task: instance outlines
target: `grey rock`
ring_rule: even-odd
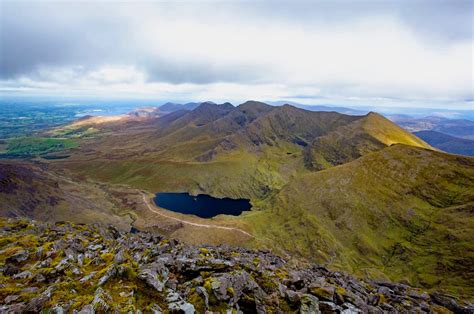
[[[65,269],[69,266],[68,259],[69,258],[65,258],[63,259],[55,266],[55,270],[60,271],[64,270]]]
[[[69,261],[75,262],[76,260],[77,254],[69,247],[64,250],[64,253],[66,257]]]
[[[179,294],[171,290],[168,290],[168,293],[166,299],[167,302],[170,303],[176,302],[180,300],[180,298]]]
[[[103,246],[101,244],[97,244],[95,245],[91,245],[86,248],[89,250],[94,251],[98,251],[103,249]]]
[[[117,268],[115,264],[112,264],[106,271],[103,276],[99,279],[98,284],[98,286],[102,286],[103,285],[111,278],[117,275]]]
[[[46,279],[44,275],[40,273],[38,273],[35,277],[35,281],[39,283],[42,282],[44,282]]]
[[[431,294],[430,293],[431,298],[434,302],[435,303],[440,305],[456,313],[469,313],[467,308],[460,305],[459,305],[453,297],[436,292],[435,292]]]
[[[82,254],[78,254],[77,258],[77,262],[78,266],[82,267],[84,264],[84,254],[80,253]]]
[[[161,264],[152,264],[145,267],[141,267],[138,274],[138,278],[144,281],[149,285],[155,288],[159,292],[163,291],[165,287],[166,282],[168,279],[168,270]]]
[[[125,257],[125,251],[126,250],[122,249],[116,254],[115,254],[114,258],[114,262],[117,264],[121,264],[125,262],[126,258]]]
[[[94,277],[97,272],[95,271],[92,272],[88,275],[85,276],[81,279],[80,280],[81,283],[85,283],[89,281]]]
[[[50,286],[42,293],[39,296],[32,299],[26,304],[25,311],[28,312],[38,312],[43,309],[45,303],[50,299],[53,292],[56,288],[54,286]]]
[[[15,279],[25,279],[33,277],[33,274],[29,271],[23,271],[23,272],[15,274],[12,278]]]
[[[95,314],[95,311],[92,305],[90,303],[89,305],[85,305],[78,313],[79,314]]]
[[[196,292],[202,296],[204,300],[206,311],[209,307],[209,296],[207,290],[203,287],[200,286],[196,288]]]
[[[24,313],[26,308],[26,304],[23,302],[19,303],[18,303],[8,306],[0,306],[0,313]]]
[[[64,314],[65,312],[62,306],[58,305],[56,305],[51,309],[52,311],[52,313],[60,314]]]
[[[321,313],[319,310],[319,302],[318,298],[312,295],[308,294],[303,294],[300,301],[301,302],[300,307],[300,314],[317,314]]]
[[[299,302],[301,297],[300,295],[301,294],[297,292],[292,290],[286,290],[285,295],[286,293],[286,298],[290,303],[295,304]]]
[[[332,302],[324,301],[320,301],[319,304],[319,310],[324,314],[334,313],[338,313],[343,310],[342,309],[341,307]]]
[[[363,313],[363,311],[357,308],[357,307],[350,303],[345,303],[341,305],[344,310],[340,312],[342,313],[345,314],[352,314]]]
[[[153,305],[150,310],[151,310],[152,314],[162,314],[163,312],[161,308],[158,306],[160,305],[154,304]]]
[[[15,301],[21,297],[18,295],[11,295],[7,296],[4,300],[4,303],[7,304],[11,303]]]
[[[92,302],[92,307],[93,305],[94,310],[101,312],[106,312],[109,310],[110,306],[109,307],[108,302],[109,300],[110,302],[111,298],[100,286],[99,288],[97,288],[95,292],[94,299]]]
[[[190,314],[194,314],[195,313],[195,309],[193,305],[182,300],[180,301],[171,303],[168,305],[168,309],[170,313]]]
[[[7,258],[6,261],[8,263],[19,263],[23,262],[27,260],[29,256],[29,254],[26,250],[22,250]]]
[[[12,276],[20,272],[20,267],[19,269],[16,265],[9,263],[7,264],[6,264],[2,271],[5,276]]]

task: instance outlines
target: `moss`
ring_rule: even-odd
[[[2,236],[0,239],[0,247],[3,247],[11,243],[12,243],[16,242],[17,238],[16,237],[12,237]]]
[[[14,246],[12,247],[8,247],[1,252],[0,257],[0,261],[4,261],[10,257],[20,252],[24,251],[24,248],[19,246]]]
[[[255,259],[254,257],[253,264],[254,266],[258,266],[261,262],[260,258],[256,257]]]
[[[100,257],[104,262],[108,264],[112,262],[114,258],[114,254],[112,253],[106,252],[108,253],[104,253],[100,255]]]
[[[199,248],[199,251],[203,254],[207,255],[211,253],[210,252],[209,249],[205,248],[201,247],[203,248]]]
[[[206,289],[208,293],[212,293],[212,288],[213,278],[211,277],[204,279],[204,285],[203,285],[205,289]]]
[[[343,288],[338,286],[337,288],[336,286],[335,292],[343,296],[346,294],[346,289]]]
[[[131,265],[127,264],[122,264],[119,266],[123,267],[124,271],[123,274],[123,278],[125,278],[131,281],[135,280],[137,278],[137,274],[133,267]]]
[[[77,309],[81,310],[83,306],[90,304],[93,300],[94,299],[93,295],[79,295],[73,299],[73,303],[71,307],[72,310]]]
[[[378,304],[383,304],[387,302],[386,298],[384,294],[378,294],[379,298],[378,299]]]
[[[310,289],[311,293],[319,298],[324,300],[333,301],[333,292],[331,289],[323,287],[314,287]]]
[[[203,313],[207,310],[206,308],[205,301],[202,296],[199,293],[198,294],[194,288],[192,288],[187,298],[187,302],[191,303],[194,306],[197,313]]]
[[[275,270],[275,273],[278,278],[282,281],[288,277],[288,273],[285,269],[281,268],[279,268]]]

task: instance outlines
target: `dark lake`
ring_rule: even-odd
[[[240,215],[244,211],[249,211],[252,207],[248,199],[215,198],[208,195],[200,194],[196,196],[193,196],[187,193],[157,193],[154,200],[156,205],[163,208],[180,213],[196,215],[202,218],[210,218],[220,214],[233,215],[235,216]]]

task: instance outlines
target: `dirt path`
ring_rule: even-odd
[[[148,209],[154,213],[164,217],[168,219],[174,220],[182,223],[198,227],[207,228],[211,228],[227,230],[236,231],[246,235],[246,236],[253,237],[251,234],[245,231],[238,228],[229,227],[212,225],[195,223],[191,222],[181,219],[170,216],[169,216],[154,209],[154,205],[151,205],[148,197],[143,193],[142,194],[143,200],[146,205]]]

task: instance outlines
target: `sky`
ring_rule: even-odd
[[[411,106],[452,109],[474,109],[473,56],[473,1],[468,0],[332,1],[135,1],[14,1],[0,0],[0,94],[5,95],[28,95],[108,97],[125,97],[182,101],[243,101],[250,99],[273,101],[285,100],[308,104]]]

